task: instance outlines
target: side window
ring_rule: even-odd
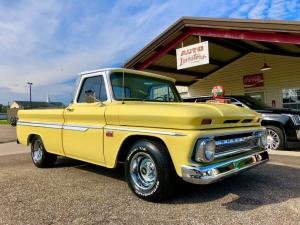
[[[80,103],[86,102],[86,93],[88,93],[93,92],[97,100],[104,101],[108,100],[107,99],[107,97],[104,80],[102,76],[96,76],[94,77],[89,77],[84,80],[78,97],[77,102]]]

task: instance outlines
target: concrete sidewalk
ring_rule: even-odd
[[[11,142],[16,141],[16,128],[9,125],[0,125],[0,144],[3,143]]]
[[[30,152],[30,147],[23,145],[18,144],[14,142],[9,142],[11,143],[6,143],[0,144],[0,156],[11,155],[13,154],[28,153]]]
[[[288,150],[284,151],[274,150],[270,150],[268,151],[270,155],[278,155],[287,156],[291,156],[300,157],[300,152],[299,150],[293,151],[289,150],[291,151]]]

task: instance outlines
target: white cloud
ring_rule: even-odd
[[[287,1],[273,0],[257,0],[253,1],[239,0],[230,1],[224,0],[192,0],[187,2],[179,0],[168,1],[150,0],[141,1],[135,0],[105,1],[71,1],[49,0],[42,1],[26,0],[16,2],[12,1],[0,2],[0,9],[0,21],[0,102],[4,103],[16,99],[27,99],[28,92],[27,81],[34,82],[33,91],[35,100],[45,100],[48,91],[54,100],[68,99],[73,86],[66,81],[75,78],[77,73],[82,71],[115,65],[121,65],[130,57],[176,20],[183,16],[228,17],[242,17],[257,18],[276,17],[281,18],[287,16],[288,12],[282,12],[285,8],[289,13],[299,14],[299,3],[295,0]]]
[[[0,102],[8,99],[11,101],[15,96],[20,97],[17,93],[27,93],[28,89],[26,86],[27,81],[31,81],[34,83],[33,90],[36,89],[36,95],[44,98],[45,92],[51,90],[54,85],[59,95],[66,90],[57,88],[57,84],[73,78],[81,71],[103,67],[122,62],[124,63],[127,57],[145,40],[153,30],[147,31],[145,25],[151,21],[166,9],[167,4],[150,4],[150,8],[138,13],[132,17],[124,15],[123,9],[130,6],[122,3],[115,6],[104,16],[102,11],[97,15],[93,14],[89,15],[88,9],[83,20],[74,18],[74,23],[66,23],[69,27],[61,31],[64,19],[66,11],[61,9],[68,6],[59,1],[51,1],[51,4],[42,4],[35,1],[29,1],[11,9],[7,6],[1,6],[1,11],[8,11],[7,17],[0,17],[0,58],[2,62],[0,65],[0,87],[7,93],[11,93],[11,98],[2,92],[0,96]],[[56,35],[67,35],[59,39]],[[127,53],[130,48],[131,53]]]
[[[248,18],[253,19],[261,19],[265,18],[266,11],[268,8],[268,6],[269,0],[259,0],[250,10],[248,14]]]
[[[284,0],[273,0],[271,4],[270,8],[268,12],[267,17],[273,19],[280,19],[284,18],[285,14],[287,13],[285,5],[286,1]]]
[[[245,5],[249,6],[251,2],[252,4],[250,8],[248,8],[248,13],[247,17],[251,19],[271,19],[278,20],[291,19],[295,20],[299,18],[300,13],[299,8],[300,10],[300,2],[297,0],[256,0],[254,1],[249,1],[245,3],[244,2],[238,11],[241,12],[243,8]]]

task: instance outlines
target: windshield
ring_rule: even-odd
[[[257,110],[261,109],[270,108],[270,106],[249,96],[240,96],[238,97],[237,98],[237,99],[247,106],[252,109],[259,109]]]
[[[138,75],[136,74],[124,73],[124,90],[123,87],[123,72],[116,72],[111,74],[110,78],[114,96],[114,100],[137,100],[148,101],[171,102],[177,102],[182,101],[173,82],[166,80],[152,77],[148,76]]]

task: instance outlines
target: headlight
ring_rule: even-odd
[[[300,125],[300,116],[298,115],[291,115],[291,118],[294,124],[296,125]]]
[[[205,138],[207,139],[199,139],[196,144],[195,148],[195,160],[198,162],[209,162],[213,160],[214,160],[215,151],[216,145],[214,140],[209,138]]]
[[[285,115],[291,118],[291,119],[295,125],[300,125],[300,115],[290,114],[282,114]]]
[[[260,137],[261,143],[262,146],[260,147],[266,147],[268,142],[267,138],[268,140],[268,135],[266,131],[263,131]]]

